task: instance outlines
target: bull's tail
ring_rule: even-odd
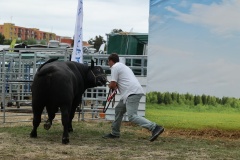
[[[52,58],[47,61],[38,68],[38,71],[40,71],[40,70],[43,66],[47,64],[55,61],[59,59],[59,57],[55,58]]]

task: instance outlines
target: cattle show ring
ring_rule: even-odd
[[[115,103],[109,103],[107,99],[109,92],[108,86],[101,86],[93,87],[86,89],[82,96],[82,102],[77,105],[73,120],[73,126],[74,132],[70,133],[70,145],[62,145],[61,142],[61,137],[63,133],[63,127],[60,109],[57,113],[53,121],[54,124],[50,130],[45,131],[51,127],[51,123],[46,107],[41,114],[41,125],[39,126],[38,139],[30,138],[33,120],[32,99],[32,82],[38,70],[43,64],[47,66],[49,61],[58,61],[64,63],[69,61],[72,51],[66,48],[20,48],[18,49],[5,49],[0,53],[1,69],[1,100],[0,123],[2,132],[0,134],[0,158],[5,159],[121,159],[131,157],[142,159],[158,159],[159,155],[167,157],[181,154],[177,153],[178,146],[182,145],[182,152],[186,148],[199,146],[200,145],[206,147],[206,142],[210,148],[219,147],[225,143],[233,146],[233,152],[237,145],[234,141],[236,138],[231,141],[227,136],[235,137],[233,131],[222,138],[219,130],[208,130],[200,133],[191,132],[184,130],[173,130],[169,129],[160,140],[150,144],[147,138],[150,135],[148,131],[131,126],[132,124],[128,123],[128,118],[125,114],[123,120],[123,136],[119,140],[113,141],[103,140],[100,135],[109,131],[115,113],[114,108],[121,98],[117,92],[114,99]],[[146,92],[147,83],[147,55],[120,55],[121,61],[128,65],[134,72]],[[110,71],[107,62],[108,54],[83,54],[84,65],[91,67],[93,66],[100,66],[104,71],[104,76],[110,79]],[[145,116],[146,95],[140,101],[138,115]],[[205,157],[209,156],[203,152],[201,147],[196,149],[199,154],[198,157]],[[227,142],[221,140],[209,141],[204,139],[213,137],[227,139]],[[68,144],[69,141],[62,137],[62,144]],[[50,99],[54,99],[54,95],[46,93]],[[196,154],[188,155],[188,157],[196,158]],[[92,72],[92,77],[97,77],[96,73]],[[199,134],[209,133],[209,135],[203,136]],[[136,148],[140,149],[141,153],[139,158],[139,152]],[[96,78],[92,81],[98,81]],[[63,81],[62,77],[59,81]],[[35,133],[31,136],[35,137]],[[40,99],[39,103],[42,103]]]
[[[1,66],[1,76],[0,74],[1,82],[1,106],[0,119],[1,123],[6,124],[8,123],[31,122],[33,117],[32,110],[32,97],[31,86],[34,77],[39,67],[48,60],[51,59],[58,58],[58,61],[69,61],[72,51],[66,48],[19,48],[16,50],[4,49],[0,56]],[[99,86],[86,89],[82,97],[82,103],[78,105],[73,121],[83,121],[88,119],[95,120],[114,120],[114,108],[113,104],[106,103],[107,95],[109,92],[108,87],[104,86]],[[145,89],[146,85],[147,56],[143,55],[122,55],[120,58],[131,67],[139,78]],[[92,59],[95,65],[102,67],[108,77],[110,72],[107,62],[108,55],[96,53],[94,54],[83,54],[84,64],[90,65]],[[143,116],[145,115],[145,95],[141,101],[139,109],[139,114]],[[42,121],[47,121],[47,110],[44,108],[42,115]],[[55,121],[60,120],[60,110],[56,116]],[[105,114],[103,111],[107,104],[108,109]],[[119,95],[116,95],[115,102],[119,101]],[[124,120],[127,121],[127,117],[125,114]]]

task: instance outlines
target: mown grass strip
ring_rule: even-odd
[[[193,108],[189,107],[164,106],[154,105],[148,104],[146,108],[146,117],[150,120],[162,125],[168,128],[181,129],[195,129],[199,130],[206,129],[212,128],[210,129],[231,130],[240,130],[240,113],[237,111],[217,108],[213,108],[209,109],[209,107],[205,107],[205,108],[202,106]]]

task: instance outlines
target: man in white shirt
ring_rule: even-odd
[[[108,85],[110,89],[118,89],[122,97],[119,102],[115,109],[115,119],[112,124],[112,132],[108,134],[103,136],[103,138],[119,138],[120,136],[120,128],[124,113],[126,113],[127,111],[129,121],[134,123],[142,127],[146,128],[152,132],[152,136],[150,137],[150,141],[154,141],[162,132],[163,134],[164,129],[163,127],[158,125],[155,123],[150,121],[143,117],[137,115],[138,108],[140,100],[144,93],[143,89],[133,72],[129,67],[119,61],[119,57],[115,52],[108,57],[108,63],[110,67],[111,71],[111,81],[109,85]]]

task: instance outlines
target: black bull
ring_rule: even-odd
[[[86,89],[98,86],[105,85],[107,80],[103,70],[100,66],[94,66],[93,60],[91,63],[91,67],[83,64],[70,61],[65,62],[55,61],[58,59],[50,59],[39,68],[35,76],[31,87],[32,93],[32,100],[33,122],[33,128],[30,134],[30,137],[37,137],[37,129],[41,121],[41,116],[45,105],[47,110],[48,115],[48,119],[44,125],[44,128],[48,130],[52,126],[52,121],[55,117],[55,113],[58,112],[59,107],[61,111],[61,116],[62,124],[64,129],[62,137],[62,143],[65,144],[69,143],[69,132],[73,132],[72,124],[72,120],[74,116],[77,106],[81,103],[82,99],[82,95]]]

